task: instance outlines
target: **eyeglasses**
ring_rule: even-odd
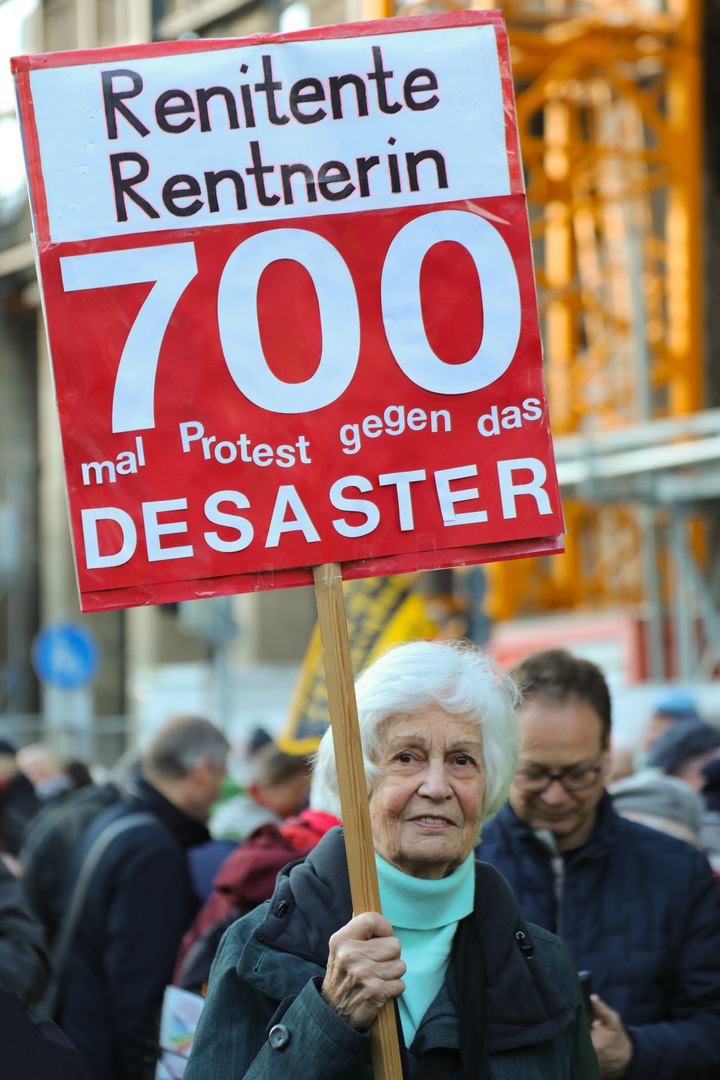
[[[545,792],[553,782],[558,781],[566,791],[577,791],[588,790],[596,784],[603,767],[602,764],[596,766],[580,769],[570,769],[553,772],[542,770],[522,770],[516,773],[513,783],[522,790],[539,793]]]

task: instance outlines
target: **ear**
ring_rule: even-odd
[[[254,782],[247,785],[246,788],[247,794],[259,805],[265,808],[268,808],[262,789],[257,783]]]
[[[194,780],[200,780],[207,776],[212,764],[211,760],[208,755],[202,755],[197,761],[195,765],[189,770],[188,775],[190,777]]]
[[[608,738],[602,750],[603,755],[602,770],[600,774],[600,778],[604,788],[606,785],[607,779],[611,772],[613,763],[612,758],[611,745]]]

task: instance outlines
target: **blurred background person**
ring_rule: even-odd
[[[272,896],[278,873],[289,863],[307,856],[329,829],[340,824],[339,818],[324,809],[329,800],[317,774],[311,787],[310,806],[298,814],[285,818],[279,825],[269,822],[261,826],[225,859],[214,878],[212,892],[184,938],[178,956],[174,981],[183,988],[196,993],[204,993],[208,982],[210,969],[223,933],[232,923]]]
[[[0,985],[7,991],[18,995],[25,1004],[31,1005],[37,1002],[45,990],[50,976],[50,962],[47,954],[42,927],[31,911],[26,901],[19,881],[0,856]]]
[[[610,744],[607,777],[607,782],[608,786],[614,783],[632,775],[635,771],[635,754],[633,750],[626,746]]]
[[[695,791],[701,792],[706,783],[706,779],[702,772],[702,767],[716,757],[720,748],[720,730],[701,720],[686,719],[672,724],[654,742],[647,758],[647,765],[661,770],[684,781]]]
[[[73,782],[74,788],[76,790],[92,785],[94,781],[89,767],[83,760],[72,758],[64,762],[64,770]]]
[[[60,760],[46,743],[33,743],[22,747],[17,754],[18,767],[32,783],[39,802],[43,805],[63,796],[76,788],[75,780],[69,774]]]
[[[21,846],[26,825],[39,812],[40,804],[31,781],[22,772],[18,766],[15,747],[5,739],[0,739],[0,850],[17,855]]]
[[[673,776],[665,775],[654,769],[648,769],[608,785],[608,791],[612,799],[614,809],[620,816],[666,833],[699,848],[704,806],[702,798],[685,782]]]
[[[135,748],[125,752],[112,768],[107,783],[97,785],[90,783],[66,794],[62,799],[51,801],[27,826],[18,858],[22,868],[22,886],[30,908],[43,925],[48,945],[53,946],[66,909],[71,888],[75,854],[85,832],[97,817],[119,802],[139,773],[141,753]]]
[[[720,755],[703,764],[701,771],[704,781],[701,795],[704,801],[704,808],[701,834],[702,844],[717,876],[720,878]]]
[[[278,825],[287,817],[298,813],[308,805],[311,777],[311,767],[308,757],[286,753],[279,749],[269,734],[261,728],[256,728],[249,741],[241,775],[244,792],[224,801],[211,815],[210,830],[213,837],[227,837],[243,840],[261,825],[270,822]]]
[[[307,807],[310,787],[310,765],[307,757],[288,754],[278,748],[270,735],[259,726],[252,733],[245,750],[244,758],[238,767],[239,787],[237,776],[227,778],[223,786],[232,792],[229,797],[221,797],[211,810],[209,828],[212,840],[189,853],[189,863],[195,891],[203,904],[208,900],[213,890],[214,879],[221,866],[238,844],[254,834],[265,824],[281,825],[284,820]]]
[[[656,701],[653,712],[641,737],[639,749],[647,751],[651,749],[655,742],[672,724],[697,721],[701,719],[694,698],[686,692],[671,689],[664,692]]]
[[[115,838],[104,848],[89,882],[65,969],[58,1011],[59,1023],[99,1080],[141,1080],[153,1058],[157,1023],[164,988],[170,981],[179,944],[198,908],[187,865],[186,850],[208,839],[206,823],[224,776],[229,745],[224,735],[210,722],[200,717],[175,717],[160,727],[142,752],[140,775],[130,781],[127,795],[93,822],[82,838],[75,868],[76,882],[86,859],[104,834]],[[118,833],[124,818],[129,827]]]

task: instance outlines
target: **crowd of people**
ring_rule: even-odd
[[[62,762],[43,744],[17,748],[0,739],[0,1074],[4,1080],[144,1080],[185,1075],[186,1080],[365,1080],[373,1075],[371,1027],[386,1003],[395,1009],[404,1080],[717,1080],[720,1075],[720,727],[703,719],[691,697],[673,690],[658,700],[636,752],[614,746],[610,692],[599,667],[560,648],[531,654],[508,673],[471,644],[416,640],[387,650],[357,678],[356,693],[382,913],[354,913],[350,891],[331,729],[312,760],[285,753],[259,728],[246,746],[242,784],[228,774],[229,743],[219,728],[200,716],[170,717],[139,750],[126,753],[101,784],[82,762]],[[171,986],[196,1005],[197,1029],[167,1048],[159,1021]]]

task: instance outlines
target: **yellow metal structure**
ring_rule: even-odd
[[[556,436],[574,432],[597,432],[656,418],[693,412],[703,405],[701,213],[702,199],[701,2],[695,0],[509,0],[491,5],[480,1],[474,7],[500,7],[508,28],[533,243],[552,428]],[[490,566],[490,612],[496,620],[546,610],[641,602],[646,596],[644,558],[648,530],[655,530],[654,513],[636,507],[566,502],[567,555]],[[409,0],[395,11],[400,16],[465,7],[452,1]]]

